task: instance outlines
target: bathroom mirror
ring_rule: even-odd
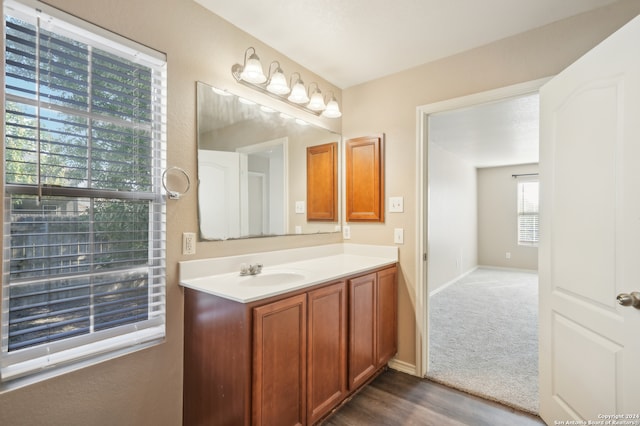
[[[201,82],[197,82],[198,176],[198,198],[200,237],[205,240],[220,240],[294,234],[306,234],[339,232],[340,217],[334,222],[307,221],[306,194],[306,164],[307,147],[336,142],[340,147],[341,135],[259,105],[225,91],[221,91]]]

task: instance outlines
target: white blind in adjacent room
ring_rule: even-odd
[[[518,244],[525,245],[537,245],[539,240],[539,181],[523,181],[518,183]]]

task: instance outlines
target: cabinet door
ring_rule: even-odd
[[[312,424],[340,403],[347,393],[347,365],[346,361],[347,337],[347,303],[346,285],[344,281],[308,292],[308,423]]]
[[[397,353],[397,268],[393,267],[384,270],[377,273],[377,357],[377,363],[379,367],[387,363]]]
[[[384,222],[384,135],[350,139],[346,141],[345,147],[346,197],[346,221]]]
[[[337,142],[308,147],[307,150],[307,221],[338,221],[338,163],[337,159],[338,151]]]
[[[305,424],[306,408],[306,353],[307,337],[306,318],[307,312],[306,293],[254,308],[254,331],[253,386],[252,396],[253,402],[253,425],[281,425],[285,426]]]
[[[349,384],[350,390],[354,390],[368,380],[377,368],[376,340],[377,329],[376,286],[377,274],[373,273],[349,280],[350,301],[349,326],[350,330],[349,345]]]

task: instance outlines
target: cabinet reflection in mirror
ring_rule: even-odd
[[[341,136],[326,129],[303,123],[301,121],[198,82],[197,87],[198,167],[198,194],[200,237],[207,240],[220,240],[305,233],[309,234],[339,231],[339,213],[333,221],[320,222],[307,220],[306,207],[307,183],[307,147],[341,141]]]

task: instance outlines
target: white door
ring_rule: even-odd
[[[237,238],[241,236],[240,221],[241,210],[240,199],[240,161],[239,154],[235,152],[230,152],[206,150],[198,150],[199,164],[198,168],[199,186],[198,186],[200,230],[203,238],[208,239],[220,239]]]
[[[592,421],[623,420],[631,423],[610,423],[640,425],[640,309],[622,306],[615,300],[618,294],[640,291],[640,53],[640,16],[621,29],[554,78],[541,89],[540,189],[541,193],[540,290],[540,415],[547,424],[567,424],[567,420]],[[629,417],[612,419],[614,415]]]

